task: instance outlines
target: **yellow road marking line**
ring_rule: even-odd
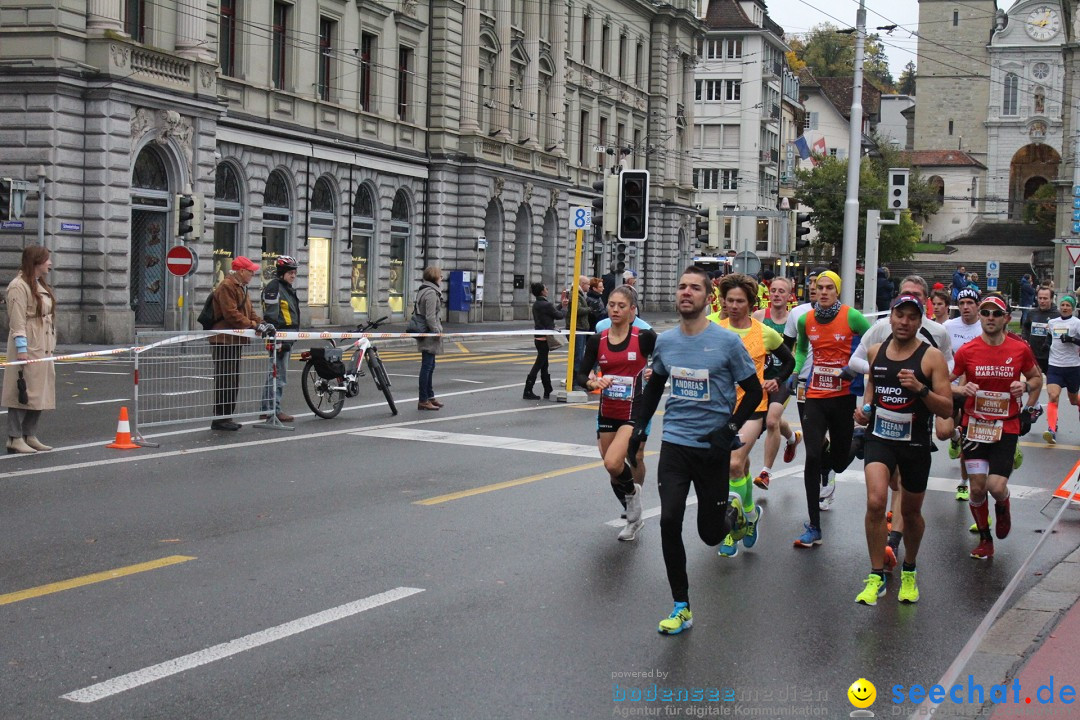
[[[417,505],[430,506],[477,495],[527,484],[538,481],[587,470],[604,467],[604,461],[598,461],[542,473],[513,480],[496,483],[467,490],[451,493],[413,502]],[[655,455],[658,451],[646,451],[645,456]]]
[[[1050,445],[1044,442],[1031,442],[1025,441],[1018,444],[1022,446],[1041,449],[1056,450],[1065,450],[1080,451],[1080,446],[1076,445],[1058,444]]]
[[[0,595],[0,606],[101,582],[161,568],[197,559],[191,556],[174,555],[152,561],[136,564],[35,587],[2,595]]]
[[[467,354],[471,352],[466,348],[462,342],[458,341],[454,343],[461,353]]]

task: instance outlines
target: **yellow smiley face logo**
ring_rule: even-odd
[[[847,693],[849,700],[853,706],[860,709],[864,709],[870,707],[874,702],[876,698],[876,689],[874,685],[864,678],[860,678],[853,683],[849,688]]]

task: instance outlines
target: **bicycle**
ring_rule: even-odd
[[[341,411],[346,398],[356,397],[360,391],[359,378],[365,375],[361,365],[365,359],[375,385],[383,394],[392,414],[396,416],[398,412],[391,391],[391,385],[377,349],[367,337],[361,337],[346,348],[338,348],[333,340],[329,340],[329,347],[314,347],[301,353],[301,359],[305,361],[302,373],[302,391],[306,403],[315,415],[325,419],[335,418]],[[383,318],[358,327],[355,332],[362,333],[377,328],[389,318]],[[350,350],[354,351],[348,363],[343,357]]]

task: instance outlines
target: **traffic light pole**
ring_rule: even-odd
[[[556,395],[558,401],[565,402],[587,402],[587,394],[573,389],[573,379],[577,338],[577,319],[579,303],[580,287],[578,283],[581,273],[584,233],[584,229],[577,229],[576,234],[573,282],[571,290],[570,309],[570,333],[568,341],[568,353],[567,372],[564,392]]]
[[[867,210],[863,292],[863,310],[864,314],[876,312],[877,271],[879,252],[880,227],[886,225],[900,225],[900,215],[897,211],[893,220],[880,220],[881,211],[874,209]]]
[[[866,13],[864,0],[860,0],[856,23],[853,94],[850,116],[846,198],[844,209],[843,236],[841,269],[842,287],[841,299],[844,304],[854,307],[854,300],[859,218],[859,192],[863,111],[862,98],[864,46],[866,30]]]

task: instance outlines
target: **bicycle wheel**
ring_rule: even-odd
[[[389,380],[384,367],[374,347],[368,351],[367,359],[368,365],[377,388],[381,390],[393,415],[397,415],[398,413],[394,399],[391,392],[391,384]]]
[[[319,376],[315,369],[314,360],[308,359],[302,371],[302,392],[306,403],[315,415],[325,419],[335,418],[341,411],[345,400],[343,391],[336,391],[330,390],[331,385],[337,385],[336,381],[329,381]]]

